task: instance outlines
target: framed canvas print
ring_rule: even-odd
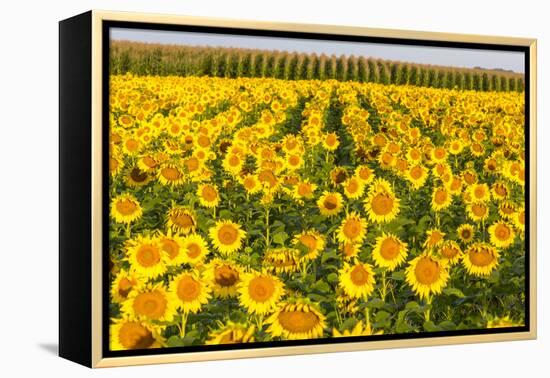
[[[92,11],[60,22],[60,356],[88,366],[95,367],[525,339],[536,338],[536,41],[532,39],[462,35],[336,26],[268,23],[174,16]]]

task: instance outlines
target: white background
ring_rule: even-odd
[[[89,1],[74,0],[66,2],[12,0],[2,2],[0,14],[0,178],[0,376],[7,377],[47,375],[78,377],[82,376],[183,377],[207,377],[288,376],[334,377],[343,375],[401,377],[495,377],[548,376],[550,348],[547,306],[549,279],[547,251],[549,246],[547,235],[549,227],[548,178],[546,171],[550,156],[548,123],[550,44],[548,11],[544,9],[544,1],[499,1],[463,0],[455,2],[407,0],[349,1],[343,0],[323,1],[285,0],[267,1],[211,0],[191,1],[145,0]],[[532,341],[330,354],[110,369],[92,371],[56,357],[57,340],[58,154],[58,21],[92,8],[304,23],[332,24],[538,38],[539,96],[539,187],[538,295],[539,340]]]

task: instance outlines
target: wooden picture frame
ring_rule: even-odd
[[[274,23],[177,16],[98,11],[91,11],[60,22],[60,185],[59,356],[89,367],[99,367],[468,343],[536,339],[536,39],[526,39],[326,25]],[[313,198],[291,196],[303,174],[296,168],[273,168],[274,180],[281,180],[280,191],[261,189],[265,199],[237,199],[227,207],[192,202],[199,184],[222,171],[229,186],[213,180],[216,201],[239,195],[243,177],[259,173],[243,169],[227,176],[231,168],[207,163],[200,176],[193,176],[189,164],[179,172],[191,186],[169,182],[162,187],[159,170],[139,169],[161,189],[141,190],[138,205],[175,192],[179,211],[197,205],[192,232],[173,224],[164,205],[144,205],[141,214],[133,213],[135,197],[117,197],[132,185],[111,179],[113,159],[125,166],[144,158],[130,150],[113,157],[113,151],[125,148],[112,138],[135,136],[140,127],[154,127],[151,113],[138,126],[126,126],[119,109],[145,108],[144,103],[129,104],[137,88],[148,88],[148,94],[175,85],[179,97],[193,85],[212,96],[218,90],[231,96],[240,118],[249,104],[240,105],[236,99],[259,101],[251,94],[255,85],[264,85],[265,95],[280,99],[295,95],[303,83],[310,98],[325,86],[335,105],[323,99],[311,106],[302,103],[297,123],[285,123],[287,132],[305,139],[303,153],[322,157],[308,173],[321,189]],[[306,68],[294,74],[288,59],[279,74],[259,73],[236,63],[237,74],[153,66],[150,60],[132,72],[129,54],[115,65],[110,33],[114,28],[163,32],[265,38],[317,42],[320,47],[338,43],[438,48],[522,54],[523,73],[461,69],[419,65],[417,73],[425,70],[427,88],[408,71],[415,64],[381,61],[378,73],[389,67],[386,80],[360,77],[358,62],[363,57],[324,58],[329,70],[317,76],[302,62],[309,53],[291,55]],[[412,209],[422,192],[409,188],[405,175],[415,157],[405,158],[419,144],[413,135],[417,117],[419,133],[431,136],[430,142],[422,142],[421,160],[431,178],[425,189],[435,196],[435,190],[470,169],[475,180],[461,183],[456,196],[451,196],[456,212],[428,209],[414,220]],[[250,148],[243,156],[256,156],[264,125],[277,129],[291,113],[274,110],[271,97],[255,116],[267,116],[260,126],[250,120],[240,126],[219,126],[209,118],[186,106],[179,127],[214,138],[217,134],[249,126],[255,136],[242,145],[229,143],[231,151]],[[190,257],[163,265],[160,271],[135,268],[131,261],[145,244],[160,245],[160,237],[177,238],[178,247],[190,252],[189,235],[197,233],[209,255],[199,262]],[[184,275],[192,271],[185,279],[196,280],[209,295],[186,307],[178,302],[170,316],[148,317],[139,312],[137,296],[157,290],[176,297]],[[322,181],[318,175],[331,164],[343,166],[344,176],[363,165],[383,181],[366,182],[359,200],[335,178]],[[207,271],[216,255],[241,275],[228,300],[208,284]],[[374,197],[384,192],[392,201],[412,191],[414,200],[402,198],[400,214],[409,214],[401,222],[394,211],[380,215],[373,209]],[[334,129],[334,142],[314,139],[332,134],[320,127],[304,130],[323,106],[333,106],[341,112],[331,120],[319,118]],[[385,264],[372,255],[390,233],[403,260]],[[312,223],[314,248],[301,238],[293,217],[310,217],[316,210],[322,217]],[[260,289],[281,290],[276,298],[254,303],[252,283],[264,274],[270,282]],[[259,148],[274,152],[273,164],[289,155],[274,131]],[[353,109],[356,94],[390,98],[376,109]],[[459,219],[476,227],[474,245],[457,239],[455,222]],[[439,114],[433,106],[428,117],[406,108],[437,97],[446,107]],[[439,240],[429,240],[434,230],[446,233],[445,248],[458,246],[457,265],[446,259]],[[489,225],[469,218],[465,211],[475,203],[485,203]],[[195,156],[179,128],[175,131],[179,160]],[[451,314],[464,306],[480,309],[481,315],[459,322]],[[234,208],[246,203],[266,209],[265,219],[253,211],[245,220]],[[164,93],[156,104],[164,123],[175,111]],[[333,157],[333,142],[344,150],[351,139],[353,160]],[[120,302],[111,298],[115,279],[126,280]],[[160,65],[178,59],[157,45]],[[438,145],[444,156],[440,174],[432,154]],[[272,200],[284,197],[288,208],[270,211]],[[163,125],[154,136],[165,144],[170,130]],[[161,215],[152,215],[140,226],[135,219],[162,207]],[[341,135],[352,125],[363,128],[348,140]],[[121,337],[122,326],[134,327],[114,348],[112,338]],[[489,157],[496,159],[496,168],[479,171]],[[408,277],[423,262],[427,276]],[[132,211],[112,214],[118,198],[120,206],[130,206]],[[268,42],[251,53],[268,57]],[[218,146],[209,159],[224,159],[225,152]],[[349,234],[343,230],[349,219],[359,228]],[[263,222],[267,235],[257,234],[254,221]],[[499,280],[500,273],[515,283],[506,288]],[[506,314],[501,310],[510,296],[515,302]],[[469,152],[452,153],[454,140]],[[154,76],[158,86],[135,81]],[[457,101],[466,114],[454,119]],[[345,317],[339,306],[357,306]],[[473,127],[468,133],[460,143],[460,128]],[[123,93],[118,101],[109,99],[119,87]],[[479,183],[480,202],[471,200]],[[468,72],[479,77],[465,85]],[[394,140],[396,151],[388,152],[386,145]],[[204,64],[209,52],[194,58]],[[361,273],[361,288],[351,275]],[[491,119],[469,114],[490,112]],[[385,141],[364,140],[380,134]],[[229,227],[227,239],[221,236],[222,227]],[[393,164],[378,159],[385,152]],[[138,51],[149,58],[147,45]],[[170,83],[166,77],[186,77]],[[124,305],[133,315],[125,319]],[[442,178],[449,166],[451,178]],[[135,272],[142,287],[132,281]],[[350,200],[349,209],[338,202]],[[293,103],[281,100],[285,109]],[[232,124],[226,114],[220,120]],[[342,118],[349,113],[358,119]]]

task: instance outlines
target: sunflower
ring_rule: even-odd
[[[367,197],[364,202],[368,215],[371,221],[379,223],[388,222],[394,219],[400,211],[399,205],[400,201],[394,194],[388,182],[383,179],[377,179],[372,183]]]
[[[131,194],[125,193],[114,198],[111,202],[111,216],[119,223],[124,223],[128,224],[137,220],[141,218],[143,214],[142,208],[138,200]]]
[[[473,202],[480,203],[484,203],[490,200],[490,190],[487,184],[483,183],[475,183],[477,184],[470,185],[467,190],[468,193]]]
[[[157,348],[163,347],[166,341],[162,338],[161,333],[162,328],[149,323],[136,320],[127,315],[123,315],[121,319],[114,319],[109,328],[109,342],[111,351],[124,350],[135,350]]]
[[[260,315],[272,312],[285,292],[283,284],[278,277],[265,273],[253,272],[244,274],[238,289],[239,299],[240,304],[247,309],[248,313],[256,313]]]
[[[346,197],[350,199],[358,199],[363,195],[365,186],[364,182],[360,179],[355,176],[352,176],[343,183],[342,184]]]
[[[207,303],[211,296],[211,288],[196,274],[192,272],[187,272],[185,271],[174,277],[170,282],[169,287],[171,299],[175,306],[180,309],[185,313],[195,313],[199,312],[203,305]]]
[[[291,154],[289,155],[288,155],[285,162],[285,166],[289,171],[293,171],[298,169],[302,167],[304,163],[304,160],[301,154]]]
[[[463,257],[462,262],[468,273],[477,276],[488,276],[498,264],[499,253],[496,248],[487,243],[481,242],[476,242],[467,248]]]
[[[282,247],[284,248],[271,248],[266,251],[263,258],[263,266],[272,273],[282,273],[295,272],[299,269],[300,257],[300,251],[296,249]]]
[[[354,175],[359,179],[365,184],[369,184],[373,181],[375,176],[373,170],[369,167],[366,165],[359,165],[355,170]]]
[[[125,177],[125,181],[128,186],[133,188],[137,188],[142,187],[146,185],[151,181],[151,177],[146,171],[142,171],[139,167],[132,167],[128,169]]]
[[[414,165],[406,172],[405,176],[415,190],[421,188],[425,183],[429,175],[428,171],[424,166],[420,165]]]
[[[254,342],[255,340],[254,336],[256,329],[254,325],[240,324],[229,321],[226,323],[218,323],[219,328],[209,332],[208,338],[205,342],[206,345],[233,344],[238,344]]]
[[[257,175],[251,174],[247,174],[241,179],[241,183],[249,195],[250,194],[254,194],[260,191],[261,191],[261,186],[259,181]]]
[[[440,294],[446,285],[449,278],[448,270],[446,265],[442,260],[438,259],[426,252],[424,253],[412,260],[406,270],[406,281],[412,288],[416,294],[420,296],[421,299],[427,299],[433,294]]]
[[[321,251],[323,251],[325,247],[325,237],[321,235],[318,231],[314,229],[310,229],[302,232],[294,237],[293,242],[295,246],[305,249],[304,253],[301,257],[302,260],[312,260],[318,257]]]
[[[293,340],[302,339],[313,339],[322,337],[326,326],[326,318],[318,308],[305,299],[295,299],[284,302],[265,322],[270,325],[266,331],[274,337],[279,337],[283,339]]]
[[[523,235],[525,228],[525,209],[522,207],[515,212],[511,218],[518,231],[520,231],[520,235]]]
[[[183,263],[182,242],[182,238],[178,235],[173,235],[171,230],[169,229],[166,235],[160,232],[158,234],[158,241],[160,245],[161,250],[168,256],[167,263],[171,265],[178,265]]]
[[[408,245],[402,241],[395,235],[387,233],[383,233],[382,235],[376,238],[376,243],[372,253],[373,260],[378,267],[385,268],[392,272],[395,269],[405,261],[408,251]]]
[[[513,244],[515,239],[515,232],[513,227],[507,223],[502,221],[497,221],[491,225],[488,229],[491,243],[498,248],[506,248]]]
[[[185,181],[185,176],[178,164],[172,163],[165,163],[158,171],[158,179],[160,183],[164,185],[173,187],[182,185]]]
[[[383,330],[376,331],[376,332],[372,329],[371,324],[364,325],[363,321],[358,321],[352,329],[346,329],[342,332],[335,328],[333,328],[332,337],[342,337],[359,336],[363,336],[378,335],[383,334]]]
[[[196,218],[195,214],[191,210],[184,207],[178,206],[172,206],[172,208],[168,211],[167,216],[167,226],[173,230],[178,233],[186,234],[193,233],[196,228]]]
[[[469,224],[465,223],[467,224],[463,224],[458,227],[457,232],[459,239],[465,244],[467,244],[471,242],[474,238],[475,233],[475,229],[473,225]]]
[[[160,244],[158,238],[154,238],[146,236],[138,235],[136,238],[127,242],[127,248],[126,253],[131,267],[131,271],[141,276],[148,278],[155,278],[165,273],[168,256],[163,252]]]
[[[126,300],[130,292],[136,287],[140,284],[138,276],[122,268],[115,277],[111,285],[110,292],[112,301],[116,303],[121,303]]]
[[[334,133],[328,133],[324,136],[323,141],[323,146],[326,150],[331,151],[335,151],[338,147],[340,143],[337,134],[333,132]]]
[[[167,292],[162,284],[159,283],[154,285],[144,285],[135,289],[128,295],[128,299],[122,304],[121,311],[138,320],[147,321],[171,322],[176,312],[175,302],[171,301]]]
[[[437,212],[446,208],[450,206],[452,198],[451,195],[446,188],[442,187],[438,187],[433,189],[432,196],[431,205],[433,210]]]
[[[512,218],[516,210],[516,206],[513,202],[509,201],[504,201],[500,203],[498,207],[499,213],[503,218],[507,218],[508,219]]]
[[[432,160],[436,162],[445,162],[447,158],[447,150],[443,147],[437,147],[433,149],[431,155]]]
[[[342,210],[343,206],[343,199],[341,194],[337,192],[329,192],[325,191],[322,196],[318,199],[317,204],[319,208],[321,214],[325,216],[333,216],[337,214]]]
[[[446,261],[450,265],[454,265],[461,259],[462,255],[462,251],[460,247],[454,240],[449,240],[442,243],[442,244],[439,248],[439,256]]]
[[[303,180],[305,181],[299,181],[294,187],[293,194],[294,198],[299,199],[309,199],[313,198],[315,190],[317,189],[317,185],[314,184],[309,182],[308,180]]]
[[[209,235],[215,248],[222,254],[229,254],[241,249],[243,239],[246,237],[246,232],[242,230],[240,225],[228,220],[222,220],[216,222],[215,226],[209,229]]]
[[[468,204],[466,208],[468,217],[474,221],[476,222],[480,222],[486,220],[489,215],[489,209],[487,205],[483,203],[473,202],[475,203]]]
[[[359,253],[359,249],[360,245],[359,244],[351,243],[347,242],[340,245],[340,251],[343,255],[344,259],[348,260],[354,257]]]
[[[220,298],[236,297],[238,285],[240,283],[242,274],[242,268],[238,265],[232,262],[218,259],[216,258],[209,262],[204,272],[204,278],[209,284],[213,291],[213,295]]]
[[[452,155],[456,155],[460,154],[463,150],[465,146],[463,142],[459,139],[456,139],[450,142],[448,147],[449,151]]]
[[[181,253],[183,262],[193,265],[193,266],[202,263],[205,259],[209,252],[208,245],[202,236],[198,234],[189,234],[181,239],[182,253]]]
[[[375,283],[374,274],[372,268],[369,264],[356,263],[355,265],[350,265],[345,262],[343,268],[339,272],[339,285],[348,296],[356,299],[360,298],[364,299],[373,292]]]
[[[435,247],[441,244],[443,241],[446,234],[439,229],[437,228],[433,228],[431,229],[426,231],[426,236],[427,236],[425,241],[423,244],[424,247],[431,248]]]
[[[346,169],[342,167],[338,166],[337,166],[330,171],[330,178],[332,182],[336,185],[343,183],[347,178],[348,176]]]
[[[241,171],[244,163],[243,159],[237,154],[233,153],[228,153],[224,159],[222,164],[224,169],[231,174],[235,176]]]
[[[343,243],[347,242],[352,243],[361,243],[365,237],[367,230],[367,224],[365,220],[361,218],[357,212],[352,212],[343,220],[338,230],[337,237],[339,241]]]
[[[208,208],[213,208],[219,205],[220,196],[218,190],[215,185],[211,184],[203,184],[198,186],[197,193],[199,200],[201,205]]]
[[[503,182],[496,182],[492,185],[491,190],[491,192],[493,196],[493,197],[496,201],[500,201],[505,199],[509,196],[510,192],[510,190],[507,185]]]

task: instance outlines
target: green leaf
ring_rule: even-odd
[[[456,288],[445,288],[444,290],[443,288],[443,293],[447,295],[453,295],[459,298],[463,298],[465,297],[464,293],[460,290]]]
[[[405,273],[400,271],[397,271],[392,273],[391,278],[397,281],[403,281],[405,278]]]
[[[280,245],[284,245],[285,241],[288,239],[289,235],[285,232],[279,232],[273,235],[273,242]]]
[[[388,312],[384,311],[378,311],[375,317],[375,321],[378,323],[386,321],[389,317],[390,315]]]
[[[324,253],[323,254],[321,259],[321,263],[324,263],[328,260],[334,258],[334,259],[338,258],[338,256],[335,250],[331,250]]]
[[[406,304],[405,309],[409,311],[414,311],[416,312],[421,311],[421,307],[420,306],[417,302],[413,301],[411,301]]]
[[[167,346],[172,347],[184,346],[186,345],[183,339],[177,336],[172,336],[166,340],[166,342]]]
[[[439,327],[444,330],[454,330],[457,328],[456,324],[450,321],[444,321],[440,323],[439,322],[438,327]]]
[[[366,305],[369,308],[373,309],[377,309],[382,308],[385,304],[385,302],[379,298],[374,298],[370,300],[369,300]]]
[[[327,281],[331,283],[337,283],[339,280],[338,275],[335,273],[330,273],[327,277]]]
[[[424,330],[428,332],[434,332],[441,331],[441,328],[436,325],[431,321],[427,321],[425,322],[424,323]]]
[[[319,280],[310,288],[321,292],[329,292],[331,289],[329,285],[325,282],[321,280]]]

